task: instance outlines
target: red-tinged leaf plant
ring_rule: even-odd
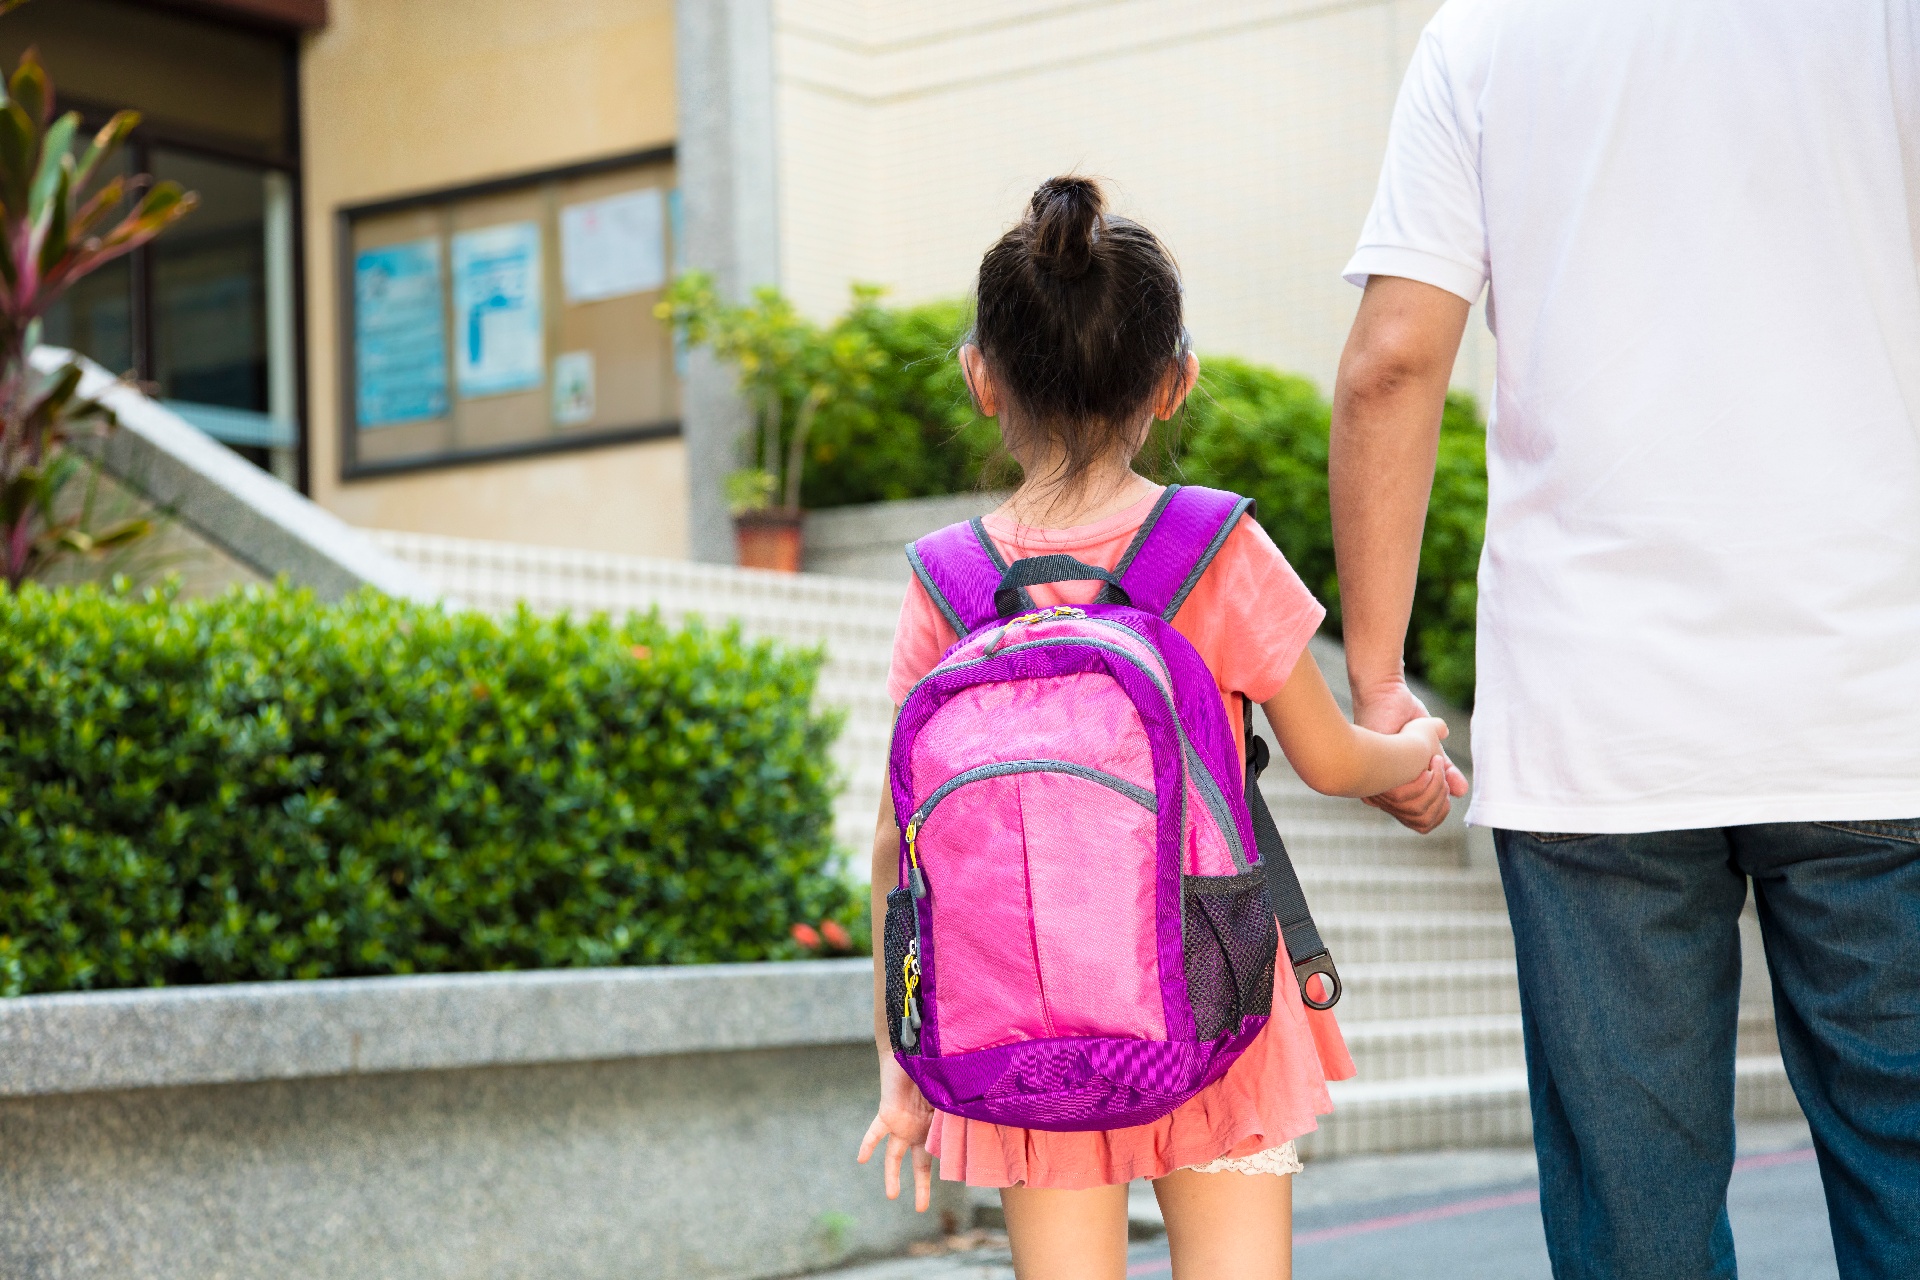
[[[104,432],[116,425],[112,412],[97,400],[78,394],[83,370],[75,361],[47,374],[34,369],[28,357],[40,340],[43,316],[77,280],[150,241],[195,206],[198,198],[171,182],[153,183],[148,176],[115,177],[95,185],[93,181],[139,121],[136,112],[117,113],[76,156],[75,139],[81,120],[73,111],[54,118],[54,88],[35,51],[29,49],[0,94],[0,571],[11,588],[65,555],[98,553],[126,544],[150,532],[150,521],[130,518],[102,528],[91,528],[91,503],[63,512],[60,493],[89,462],[67,446],[81,431]],[[1,14],[21,0],[0,0]]]

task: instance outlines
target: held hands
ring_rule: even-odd
[[[884,1137],[887,1147],[883,1158],[886,1197],[897,1200],[901,1191],[900,1160],[911,1152],[916,1211],[925,1212],[930,1206],[932,1159],[927,1147],[934,1109],[890,1054],[881,1054],[881,1099],[878,1111],[861,1144],[857,1162],[867,1163]]]
[[[1370,694],[1354,693],[1354,723],[1377,732],[1415,736],[1421,740],[1429,760],[1428,768],[1414,781],[1365,799],[1365,803],[1386,812],[1407,827],[1422,834],[1430,833],[1449,815],[1452,797],[1464,796],[1469,788],[1463,773],[1448,760],[1440,743],[1448,735],[1444,722],[1430,716],[1425,707],[1401,681]]]

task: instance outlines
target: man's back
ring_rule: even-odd
[[[1900,0],[1452,0],[1429,27],[1401,98],[1377,204],[1349,273],[1411,276],[1471,298],[1490,279],[1490,320],[1499,339],[1499,388],[1489,437],[1490,509],[1482,575],[1474,821],[1523,830],[1626,831],[1788,820],[1906,817],[1920,812],[1920,136],[1920,16]]]

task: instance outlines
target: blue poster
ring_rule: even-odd
[[[355,259],[355,360],[358,425],[373,428],[445,416],[448,409],[448,379],[439,240],[431,237],[362,251]]]
[[[545,362],[541,290],[541,239],[539,225],[532,221],[494,226],[455,234],[452,244],[453,297],[455,325],[455,377],[460,396],[471,397],[534,389],[542,385]]]

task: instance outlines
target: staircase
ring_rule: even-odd
[[[1456,817],[1435,834],[1421,838],[1359,802],[1326,798],[1305,788],[1278,757],[1262,783],[1346,987],[1338,1015],[1360,1074],[1331,1088],[1337,1111],[1300,1143],[1303,1156],[1320,1158],[1364,1152],[1524,1143],[1530,1132],[1513,944],[1497,873],[1469,856],[1467,832]],[[818,699],[848,712],[834,760],[848,784],[836,812],[835,833],[854,874],[865,877],[892,715],[884,680],[903,587],[896,582],[756,571],[410,534],[378,533],[375,540],[453,598],[476,608],[503,612],[521,601],[538,610],[586,612],[658,609],[674,624],[692,615],[737,620],[746,635],[826,647]],[[1737,1105],[1744,1116],[1793,1116],[1798,1111],[1778,1056],[1756,924],[1750,912],[1742,921],[1747,961],[1740,1034]],[[1344,663],[1337,645],[1316,639],[1315,650],[1335,690],[1345,689]],[[1465,725],[1458,725],[1452,744],[1463,747]]]
[[[894,709],[886,694],[886,675],[904,584],[811,574],[797,575],[597,552],[373,530],[372,541],[431,581],[451,601],[486,612],[505,613],[523,602],[537,612],[612,613],[658,609],[664,622],[677,626],[696,616],[714,624],[738,623],[744,636],[824,648],[826,655],[817,686],[818,704],[843,710],[847,716],[832,757],[845,786],[835,810],[834,842],[849,854],[849,870],[866,879]]]
[[[1303,1157],[1318,1158],[1375,1151],[1507,1145],[1528,1141],[1530,1125],[1513,943],[1497,872],[1468,864],[1464,831],[1452,823],[1429,837],[1416,837],[1373,809],[1316,795],[1281,767],[1270,771],[1265,789],[1346,988],[1338,1014],[1359,1075],[1331,1086],[1336,1112],[1300,1144]],[[1778,1055],[1756,923],[1750,912],[1742,922],[1747,964],[1740,1028],[1737,1103],[1742,1116],[1792,1116],[1798,1112]]]

